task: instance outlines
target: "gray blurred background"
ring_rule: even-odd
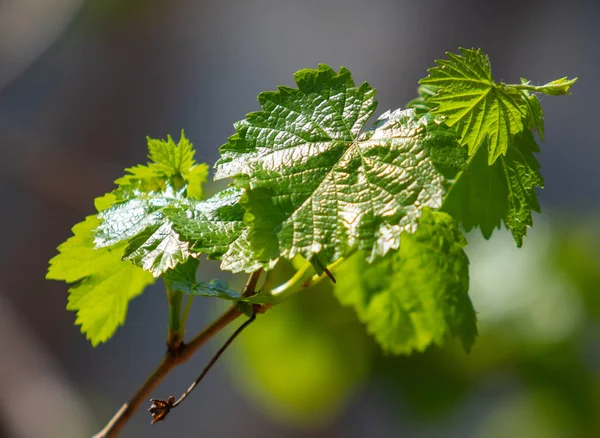
[[[4,229],[0,253],[0,438],[87,437],[98,431],[158,363],[163,352],[168,312],[160,283],[131,303],[126,324],[109,343],[93,349],[73,324],[75,315],[65,310],[67,285],[44,280],[47,263],[74,224],[93,212],[93,198],[110,190],[125,167],[146,161],[145,137],[178,136],[182,128],[197,148],[197,160],[214,164],[220,146],[233,132],[232,124],[257,108],[256,94],[281,84],[293,85],[293,72],[322,63],[350,68],[357,82],[367,81],[378,89],[378,113],[399,107],[415,96],[417,82],[435,60],[460,47],[480,47],[491,57],[495,79],[516,83],[522,76],[541,84],[564,76],[580,78],[569,97],[541,99],[546,117],[546,140],[540,160],[547,187],[540,194],[544,211],[522,250],[516,250],[505,233],[498,233],[484,246],[477,235],[471,236],[472,294],[480,321],[481,337],[469,357],[452,346],[409,358],[383,357],[347,311],[332,301],[313,312],[303,297],[264,317],[264,327],[252,327],[195,392],[166,422],[150,427],[148,414],[140,411],[123,432],[123,437],[196,436],[223,437],[397,437],[401,436],[480,437],[600,437],[600,307],[599,236],[600,150],[596,125],[600,95],[600,2],[589,1],[361,0],[132,1],[118,0],[0,0],[0,229]],[[155,396],[162,398],[184,391],[219,345],[219,339],[166,379]],[[187,332],[194,334],[217,313],[219,303],[197,299]],[[322,356],[285,324],[293,316],[309,327],[323,327],[316,342],[328,353]],[[276,366],[281,350],[270,344],[268,328],[290,335],[284,347],[299,358],[287,370]],[[358,332],[341,349],[339,337]]]

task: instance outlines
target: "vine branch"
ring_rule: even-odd
[[[193,338],[189,343],[181,343],[176,350],[167,352],[160,364],[136,392],[129,401],[125,403],[101,431],[92,438],[112,438],[117,437],[119,433],[139,407],[141,403],[148,399],[150,394],[167,375],[178,365],[188,360],[203,345],[242,314],[234,305],[229,308],[214,321]],[[242,296],[249,296],[255,293],[262,269],[251,273],[242,293]]]
[[[168,400],[151,399],[152,405],[148,410],[153,416],[152,424],[164,420],[172,408],[176,407],[186,399],[187,397],[206,375],[222,354],[238,335],[249,325],[256,319],[256,313],[253,312],[251,317],[246,321],[234,332],[217,352],[202,372],[176,402],[174,396],[170,396]]]

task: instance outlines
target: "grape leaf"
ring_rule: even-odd
[[[531,212],[540,210],[535,187],[543,187],[543,179],[539,170],[539,164],[533,154],[540,151],[531,130],[536,130],[543,141],[544,135],[543,113],[536,93],[555,95],[569,94],[569,88],[578,80],[563,78],[536,87],[522,77],[520,85],[509,85],[494,82],[488,57],[479,50],[461,49],[462,56],[448,53],[449,60],[437,61],[438,66],[429,70],[430,75],[419,82],[424,86],[437,88],[437,94],[420,92],[420,97],[413,101],[423,110],[427,109],[425,102],[438,105],[430,112],[442,115],[447,123],[456,129],[463,144],[467,144],[470,157],[468,171],[458,174],[444,204],[444,209],[449,212],[468,230],[480,226],[484,237],[489,238],[494,228],[498,228],[503,220],[512,233],[517,246],[521,246],[528,227],[532,225]]]
[[[163,277],[165,283],[169,285],[169,290],[176,290],[188,294],[198,296],[216,297],[231,300],[237,300],[241,299],[241,295],[237,292],[229,289],[227,283],[221,280],[213,280],[209,282],[201,282],[196,280],[196,273],[199,263],[197,259],[190,258],[184,263],[179,265],[174,269],[167,271]]]
[[[152,275],[135,266],[131,262],[121,260],[126,244],[123,243],[96,250],[93,244],[93,230],[101,223],[96,216],[90,216],[73,228],[74,235],[58,247],[59,254],[50,260],[50,265],[46,278],[73,283],[69,290],[67,310],[77,311],[76,324],[81,325],[81,330],[94,346],[107,341],[124,322],[129,301],[143,292],[144,288],[154,282]]]
[[[497,160],[492,166],[488,165],[488,153],[487,148],[481,146],[469,161],[468,169],[458,176],[448,193],[444,201],[443,210],[452,215],[463,227],[466,231],[470,231],[475,227],[480,227],[482,233],[487,240],[492,234],[494,229],[499,228],[503,219],[506,215],[508,208],[507,202],[508,196],[507,182],[502,162]]]
[[[543,187],[544,182],[539,169],[540,165],[533,154],[540,150],[531,131],[526,130],[515,137],[504,157],[500,157],[493,165],[487,166],[487,148],[480,148],[470,160],[468,169],[462,173],[450,190],[444,202],[443,209],[452,215],[468,231],[477,226],[481,228],[482,233],[486,238],[490,237],[494,229],[500,227],[502,220],[511,232],[518,247],[522,246],[528,227],[533,225],[531,211],[541,212],[535,187]]]
[[[149,153],[148,158],[152,161],[145,165],[139,165],[125,170],[128,174],[114,182],[121,188],[117,192],[126,199],[132,197],[127,195],[127,190],[139,190],[146,193],[166,191],[168,186],[178,189],[185,185],[186,189],[185,197],[195,199],[203,199],[203,193],[202,185],[206,181],[208,174],[208,166],[204,163],[196,164],[192,145],[182,131],[179,143],[175,144],[170,135],[164,140],[147,138]]]
[[[502,158],[502,164],[506,177],[508,192],[508,209],[504,222],[512,234],[518,247],[522,246],[524,238],[527,232],[527,227],[533,226],[532,211],[540,212],[540,207],[535,189],[535,187],[543,188],[544,181],[540,171],[539,163],[533,154],[540,151],[532,132],[527,130],[515,138],[508,150],[506,156]]]
[[[531,129],[535,129],[537,132],[541,140],[544,141],[544,126],[543,111],[539,100],[537,96],[529,91],[525,90],[522,94],[528,106],[528,115],[527,126]],[[530,83],[525,78],[520,78],[523,84],[527,85]]]
[[[566,77],[562,77],[562,78],[555,80],[543,85],[535,86],[530,85],[530,81],[522,78],[522,84],[529,86],[527,89],[533,91],[553,96],[567,95],[570,94],[570,87],[577,82],[578,78],[569,79]]]
[[[129,174],[115,181],[120,186],[112,193],[116,198],[115,202],[99,214],[101,223],[96,231],[94,243],[98,249],[127,241],[127,247],[123,255],[124,260],[129,260],[158,277],[168,270],[187,260],[190,255],[188,242],[182,240],[169,219],[169,212],[174,215],[176,211],[189,209],[193,199],[202,197],[202,185],[207,175],[207,166],[194,163],[192,146],[182,133],[179,144],[175,144],[170,135],[166,141],[162,140],[148,139],[149,157],[152,161],[147,166],[138,166],[128,169]]]
[[[218,193],[205,201],[189,204],[189,208],[171,212],[170,219],[173,223],[176,230],[189,245],[189,252],[196,257],[204,253],[211,259],[221,260],[221,269],[236,272],[252,272],[263,266],[272,267],[274,263],[266,259],[262,258],[250,248],[248,238],[248,229],[244,221],[246,212],[243,206],[244,191],[237,188],[228,188]]]
[[[132,192],[132,199],[114,205],[101,213],[102,222],[96,232],[96,244],[101,247],[124,241],[129,243],[123,257],[159,276],[185,262],[190,256],[195,257],[205,254],[211,259],[222,260],[221,268],[225,270],[251,272],[263,266],[272,266],[267,259],[261,261],[248,245],[248,230],[244,220],[245,211],[241,199],[244,192],[236,188],[229,188],[202,202],[188,199],[170,189],[161,193],[148,193]]]
[[[494,82],[488,57],[479,50],[460,49],[463,56],[447,53],[449,60],[436,60],[437,67],[429,68],[429,76],[421,80],[421,84],[439,87],[438,94],[429,100],[440,105],[432,112],[445,116],[447,124],[455,127],[463,143],[468,145],[469,155],[473,154],[483,141],[487,138],[489,164],[493,163],[497,157],[505,153],[508,144],[513,136],[523,130],[528,107],[521,97],[519,92],[503,84]]]
[[[410,101],[406,104],[406,108],[410,108],[415,109],[416,114],[424,114],[429,112],[438,106],[433,102],[429,99],[434,96],[438,93],[438,87],[427,85],[420,85],[417,92],[418,96]]]
[[[241,295],[237,292],[230,289],[229,288],[227,283],[221,280],[212,280],[209,282],[201,282],[181,279],[172,283],[173,287],[177,290],[190,295],[199,296],[213,297],[236,301],[242,299]]]
[[[526,81],[519,85],[510,85],[494,82],[488,57],[480,50],[460,48],[462,55],[447,53],[449,59],[436,61],[437,66],[429,69],[429,76],[421,80],[420,84],[438,87],[438,94],[426,99],[439,105],[431,112],[444,116],[446,123],[456,129],[462,144],[468,145],[469,155],[473,155],[482,143],[487,139],[488,155],[488,164],[493,164],[500,155],[505,155],[514,136],[524,131],[528,125],[533,125],[543,137],[542,113],[537,98],[528,91],[555,95],[568,94],[570,86],[578,79],[570,80],[563,78],[541,86],[532,86]]]
[[[402,231],[414,232],[422,207],[440,208],[445,180],[433,157],[461,157],[454,133],[432,116],[418,117],[413,110],[386,112],[370,131],[360,132],[375,109],[375,91],[366,83],[356,88],[349,71],[342,67],[338,75],[329,67],[321,65],[318,70],[302,70],[294,76],[299,89],[280,87],[278,91],[261,93],[258,99],[263,110],[248,115],[246,119],[235,124],[237,131],[221,149],[222,158],[216,164],[217,178],[233,177],[236,185],[248,190],[246,197],[246,221],[249,226],[248,238],[253,248],[261,251],[261,257],[272,261],[281,256],[291,259],[298,253],[310,261],[318,256],[324,266],[343,255],[351,248],[356,246],[365,251],[371,260],[399,246]],[[435,153],[436,148],[442,148],[446,153]]]
[[[192,146],[183,135],[178,145],[169,136],[167,141],[148,139],[151,163],[127,169],[128,174],[116,181],[118,188],[94,201],[98,215],[90,216],[73,228],[74,236],[58,247],[59,254],[51,260],[47,278],[75,284],[70,287],[67,309],[77,311],[76,322],[94,346],[109,339],[118,327],[124,323],[128,302],[141,293],[146,286],[154,282],[153,276],[133,264],[131,260],[157,276],[187,257],[187,243],[179,241],[176,231],[172,229],[172,224],[163,219],[164,211],[181,207],[184,203],[197,202],[187,198],[202,197],[202,184],[207,178],[207,165],[194,163]]]
[[[453,218],[444,213],[424,210],[416,233],[404,235],[400,249],[370,264],[366,263],[363,254],[359,253],[353,256],[334,271],[338,282],[335,287],[335,293],[342,304],[354,306],[360,320],[366,324],[367,328],[384,350],[396,354],[407,354],[413,351],[422,351],[432,344],[441,345],[448,334],[459,338],[467,352],[471,347],[477,334],[475,313],[468,295],[468,259],[463,249],[467,242]]]
[[[96,230],[94,242],[97,248],[102,248],[122,242],[127,242],[127,247],[123,255],[124,260],[129,260],[158,277],[166,271],[187,260],[190,255],[188,242],[182,240],[169,219],[169,213],[175,214],[176,211],[189,208],[189,203],[182,193],[177,193],[169,185],[164,192],[155,192],[145,193],[138,190],[132,190],[128,192],[130,198],[116,203],[97,215],[102,221]]]

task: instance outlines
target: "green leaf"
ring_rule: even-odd
[[[231,300],[239,300],[242,296],[237,292],[229,289],[227,283],[220,280],[213,280],[209,282],[200,282],[196,280],[196,273],[199,262],[195,259],[189,259],[187,262],[179,265],[175,268],[166,272],[163,277],[165,281],[169,283],[171,290],[176,290],[188,294],[198,296],[216,297]]]
[[[494,229],[499,228],[502,220],[506,216],[508,193],[506,177],[501,160],[497,161],[491,166],[488,165],[488,155],[487,148],[481,147],[471,158],[467,169],[459,175],[449,191],[443,205],[443,210],[452,215],[463,227],[466,231],[470,231],[475,227],[480,227],[482,233],[487,239],[491,236]]]
[[[508,194],[508,211],[504,220],[507,227],[512,233],[518,247],[521,247],[528,228],[533,225],[532,210],[540,213],[540,208],[535,187],[543,188],[544,181],[541,175],[539,163],[533,154],[540,151],[533,135],[529,130],[514,138],[513,143],[502,160],[503,169],[506,175]]]
[[[462,55],[447,53],[449,59],[436,61],[437,66],[429,69],[429,76],[421,80],[420,84],[437,87],[439,92],[434,96],[425,98],[430,102],[439,105],[431,112],[445,117],[446,123],[456,129],[462,144],[468,146],[469,155],[473,155],[487,139],[488,163],[493,164],[499,156],[506,154],[514,136],[519,134],[529,127],[535,128],[543,139],[543,127],[542,114],[538,99],[529,91],[555,95],[568,94],[570,88],[577,79],[570,80],[563,78],[541,86],[531,86],[527,80],[522,80],[522,84],[510,85],[494,81],[488,57],[480,50],[460,48]]]
[[[187,260],[190,255],[188,242],[181,239],[169,218],[170,215],[183,215],[194,203],[192,199],[202,198],[202,184],[206,179],[208,166],[195,164],[192,146],[182,133],[179,144],[175,144],[170,136],[165,140],[148,139],[149,158],[153,161],[146,166],[138,166],[128,169],[129,174],[117,180],[119,188],[112,192],[114,199],[111,206],[103,209],[98,215],[102,222],[96,231],[94,243],[98,249],[122,242],[127,242],[127,248],[123,255],[124,260],[129,260],[158,277],[168,270]]]
[[[417,114],[424,114],[430,112],[438,105],[429,100],[439,92],[438,87],[427,85],[420,85],[418,88],[418,96],[410,101],[406,104],[406,108],[410,108],[415,109]]]
[[[483,235],[488,239],[495,228],[499,228],[502,220],[512,233],[517,246],[521,246],[528,227],[533,226],[532,211],[540,212],[540,207],[534,187],[543,187],[544,182],[539,170],[540,166],[534,155],[539,149],[531,132],[527,130],[514,138],[505,156],[496,161],[492,166],[487,166],[487,148],[480,148],[470,160],[468,169],[459,176],[445,199],[443,209],[452,215],[468,231],[475,227],[480,227]]]
[[[404,235],[400,249],[370,264],[365,263],[364,255],[359,253],[352,257],[334,271],[338,282],[335,287],[335,294],[344,305],[353,305],[360,320],[366,324],[368,332],[372,334],[384,350],[396,354],[408,354],[414,351],[422,351],[432,344],[441,345],[448,335],[459,337],[464,348],[469,351],[477,334],[475,313],[468,295],[468,259],[463,249],[467,242],[450,215],[425,210],[416,233]]]
[[[221,149],[222,157],[216,164],[216,178],[233,177],[237,186],[248,189],[246,204],[250,243],[263,259],[274,260],[281,256],[290,259],[299,253],[310,261],[318,255],[321,262],[326,265],[356,247],[365,251],[371,260],[399,246],[402,231],[414,232],[422,207],[439,208],[443,197],[445,180],[433,157],[462,157],[453,133],[432,116],[418,117],[413,110],[387,112],[378,120],[373,129],[361,134],[364,125],[375,109],[375,91],[367,84],[356,87],[348,70],[343,67],[337,75],[330,67],[321,65],[318,70],[303,70],[294,75],[299,89],[280,87],[278,91],[261,93],[258,100],[264,111],[248,114],[247,119],[236,124],[237,131]],[[437,153],[439,148],[448,153]],[[456,166],[464,164],[457,159]]]
[[[241,189],[229,188],[204,201],[197,201],[184,198],[181,193],[176,193],[171,189],[161,193],[144,193],[132,191],[132,199],[116,204],[100,213],[103,222],[97,229],[95,243],[100,247],[124,241],[129,243],[123,257],[151,272],[157,277],[185,262],[190,256],[195,257],[205,254],[211,259],[222,260],[221,269],[236,272],[253,272],[262,266],[273,267],[274,261],[261,258],[250,248],[248,238],[248,229],[244,221],[245,212],[242,200],[244,193]]]
[[[204,163],[198,164],[192,166],[189,171],[184,177],[187,181],[186,194],[187,198],[199,200],[204,199],[203,186],[207,179],[208,175],[208,165]]]
[[[566,95],[570,94],[570,88],[579,78],[569,79],[564,77],[559,79],[552,81],[544,85],[538,86],[532,86],[529,88],[533,91],[542,93],[553,96]],[[529,85],[528,80],[523,84]]]
[[[127,169],[128,174],[116,181],[117,189],[95,200],[95,205],[99,214],[88,218],[73,228],[75,235],[59,246],[59,254],[51,260],[47,278],[74,283],[69,290],[69,299],[67,309],[77,311],[77,322],[93,345],[107,341],[124,321],[129,300],[141,293],[146,286],[154,281],[151,273],[157,276],[187,259],[189,255],[187,242],[179,240],[179,236],[168,219],[168,215],[187,208],[196,201],[189,199],[202,197],[202,184],[207,178],[207,165],[197,165],[193,159],[193,148],[183,135],[178,145],[170,137],[166,140],[156,140],[148,139],[151,163]],[[150,272],[136,267],[131,261]]]
[[[158,277],[168,270],[185,261],[190,255],[188,242],[181,240],[179,235],[173,228],[173,224],[169,219],[169,215],[189,208],[189,203],[181,194],[174,192],[172,188],[168,187],[164,192],[154,192],[146,193],[136,190],[129,191],[130,199],[119,202],[99,213],[98,217],[102,220],[96,231],[94,242],[97,248],[101,248],[124,242],[128,245],[122,257],[126,260],[130,260],[147,271]]]
[[[143,192],[158,192],[165,191],[170,186],[178,190],[186,186],[186,197],[197,199],[203,199],[202,183],[206,182],[209,167],[205,164],[196,164],[192,145],[182,131],[179,143],[175,144],[171,136],[164,140],[147,138],[150,162],[146,165],[139,165],[125,170],[128,174],[114,182],[121,188],[120,193],[129,190],[139,190]]]
[[[541,140],[544,141],[544,128],[543,111],[541,107],[540,101],[536,95],[525,90],[521,94],[525,97],[528,108],[528,117],[527,124],[530,129],[535,129],[537,132]],[[521,77],[522,84],[529,84],[529,81]]]
[[[256,255],[249,246],[248,239],[248,230],[244,220],[245,212],[242,199],[244,191],[236,188],[229,188],[204,201],[189,204],[189,208],[183,210],[171,211],[170,218],[174,225],[175,229],[189,245],[189,251],[195,256],[206,254],[209,259],[222,260],[221,269],[236,272],[252,272],[263,266],[272,266],[269,261],[262,259]]]
[[[101,223],[96,216],[88,216],[85,221],[78,224],[73,228],[74,235],[58,247],[59,254],[50,260],[50,267],[46,279],[59,280],[74,284],[70,287],[67,310],[77,311],[76,324],[81,325],[81,330],[94,346],[107,341],[124,322],[129,301],[143,292],[144,288],[154,282],[152,275],[135,266],[130,262],[121,260],[126,245],[123,243],[96,250],[93,243],[93,230]]]
[[[170,176],[180,174],[185,177],[189,172],[191,168],[195,165],[194,152],[192,145],[184,135],[182,130],[180,142],[176,145],[170,135],[167,137],[167,141],[156,139],[147,138],[149,152],[148,156],[152,162],[151,167],[159,173]]]
[[[229,289],[228,284],[224,281],[216,279],[209,282],[177,282],[173,283],[174,287],[184,293],[197,296],[214,297],[231,300],[240,300],[242,296],[237,292]]]
[[[527,105],[519,92],[515,89],[493,80],[489,59],[481,50],[467,49],[460,49],[463,56],[447,53],[449,60],[436,60],[437,67],[429,68],[429,76],[421,80],[421,84],[439,87],[439,93],[429,100],[440,105],[432,112],[445,116],[447,125],[455,127],[463,144],[468,145],[469,155],[473,154],[487,138],[489,164],[493,163],[499,156],[504,154],[513,136],[524,129],[524,120],[527,116]]]

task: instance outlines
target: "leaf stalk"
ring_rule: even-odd
[[[187,297],[183,312],[181,318],[181,325],[184,329],[185,331],[185,328],[191,307],[192,304],[194,299],[194,295],[187,295]]]
[[[183,297],[183,293],[177,290],[173,290],[169,282],[165,281],[168,305],[169,305],[169,316],[167,340],[169,351],[177,351],[184,339],[185,328],[185,324],[182,322],[180,314]]]

